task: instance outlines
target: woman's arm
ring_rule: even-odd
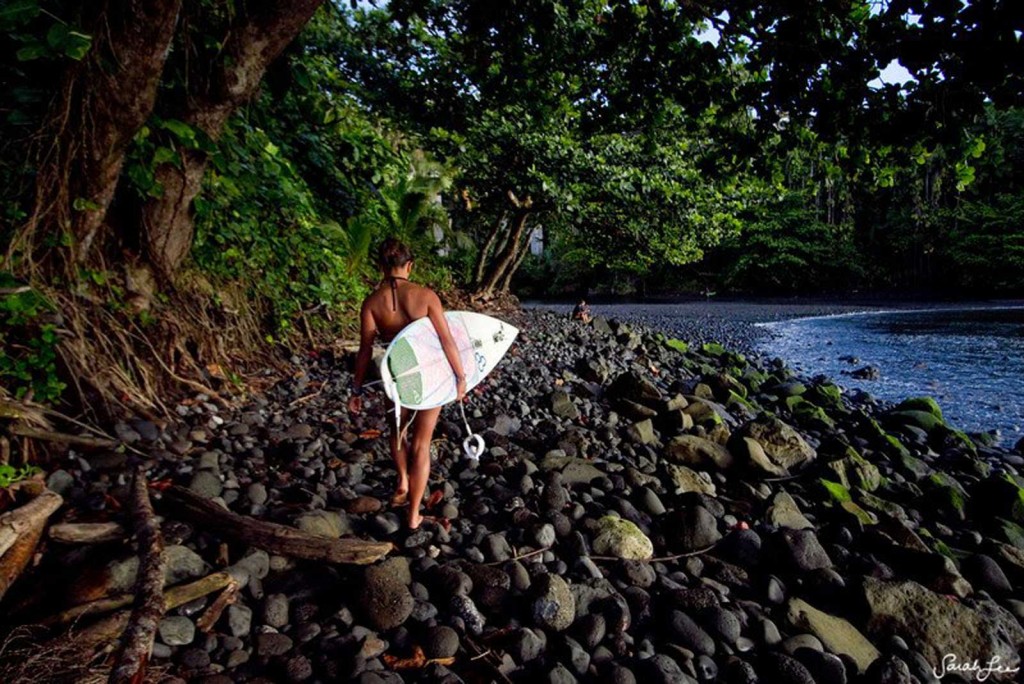
[[[457,382],[457,398],[460,402],[465,397],[466,385],[466,379],[457,347],[450,331],[447,320],[444,315],[443,307],[438,296],[431,291],[428,300],[428,315],[438,335],[444,352],[451,366]]]
[[[363,382],[372,356],[372,347],[377,331],[376,323],[368,305],[364,301],[360,317],[361,325],[359,350],[357,355],[353,381],[353,395],[349,401],[349,410],[358,414],[362,409],[361,395]]]

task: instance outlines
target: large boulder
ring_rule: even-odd
[[[773,464],[787,471],[798,470],[815,459],[816,452],[795,429],[773,416],[763,415],[742,427],[738,434],[742,437],[749,437],[760,444],[764,452]]]
[[[605,396],[614,402],[625,400],[656,408],[662,397],[662,393],[649,379],[634,371],[629,371],[619,375],[606,390]]]
[[[773,498],[770,506],[767,511],[766,516],[769,522],[778,527],[793,529],[813,529],[814,525],[805,517],[792,497],[786,491],[779,491]]]
[[[683,494],[689,492],[696,492],[710,496],[716,496],[716,488],[710,476],[705,471],[696,471],[686,466],[666,463],[665,468],[676,494]]]
[[[664,454],[667,459],[677,464],[698,468],[706,468],[713,467],[723,469],[731,467],[734,461],[732,454],[723,446],[704,438],[693,435],[680,435],[671,439],[665,447]]]
[[[540,469],[546,471],[560,471],[562,482],[569,485],[588,484],[596,478],[604,476],[604,472],[596,467],[593,463],[587,459],[569,456],[560,450],[554,450],[547,453],[538,465]]]
[[[995,604],[988,601],[975,609],[936,593],[915,582],[907,581],[888,581],[866,578],[863,585],[863,592],[868,611],[867,631],[878,640],[896,635],[913,644],[928,662],[939,665],[948,654],[954,654],[963,660],[977,660],[984,664],[996,657],[999,664],[1007,668],[1017,668],[1021,662],[1019,652],[1024,643],[1024,630],[1012,615]]]
[[[826,613],[797,598],[792,598],[788,606],[788,620],[796,629],[808,631],[819,639],[829,652],[847,656],[855,662],[861,674],[880,656],[880,652],[859,630],[846,620]]]
[[[605,516],[597,521],[597,529],[593,544],[594,554],[607,555],[626,560],[647,560],[653,556],[653,545],[650,539],[632,522],[613,516]]]

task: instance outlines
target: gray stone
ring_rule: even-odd
[[[711,656],[715,655],[715,643],[711,636],[688,615],[682,611],[674,610],[671,615],[670,622],[671,633],[679,643],[697,653]]]
[[[568,394],[563,390],[555,390],[552,394],[550,399],[553,413],[558,417],[569,420],[576,420],[580,416],[579,411]]]
[[[264,623],[274,628],[279,629],[285,626],[289,623],[289,600],[288,595],[277,593],[268,595],[266,598],[263,610],[263,619]]]
[[[288,428],[284,435],[286,439],[301,440],[308,440],[312,438],[313,434],[313,429],[310,425],[304,424],[294,424]]]
[[[266,503],[268,499],[268,493],[264,484],[256,482],[258,483],[252,483],[247,489],[247,497],[252,504],[258,505],[262,505]]]
[[[213,471],[205,470],[201,470],[194,474],[189,487],[191,491],[201,497],[209,499],[219,496],[223,490],[223,485],[219,475]]]
[[[816,458],[816,452],[795,429],[775,417],[765,415],[746,424],[740,432],[740,436],[752,438],[760,444],[772,463],[787,471],[797,470]]]
[[[832,567],[832,561],[812,530],[798,530],[782,529],[777,534],[777,538],[780,542],[779,547],[783,562],[792,569],[800,572],[804,572]]]
[[[716,519],[705,507],[698,505],[687,507],[677,512],[676,517],[678,538],[684,552],[689,552],[704,549],[718,542],[721,538]]]
[[[182,616],[169,616],[164,618],[159,622],[158,631],[162,642],[169,646],[182,646],[191,644],[194,639],[196,628],[194,623],[189,618]]]
[[[814,525],[803,515],[793,498],[786,491],[779,491],[774,497],[767,513],[768,522],[776,526],[797,530],[802,529],[813,529]]]
[[[424,649],[425,655],[429,658],[447,658],[455,656],[460,646],[460,641],[457,633],[452,628],[445,626],[438,626],[428,629],[424,643]]]
[[[265,657],[271,657],[283,655],[291,650],[293,646],[293,641],[289,636],[278,633],[263,633],[257,635],[255,639],[255,648],[258,655]]]
[[[68,471],[59,468],[49,475],[46,480],[47,488],[62,496],[66,495],[69,489],[74,485],[75,479]]]
[[[788,606],[788,619],[793,626],[799,629],[807,629],[819,639],[829,652],[847,656],[854,662],[861,673],[865,672],[880,655],[878,649],[856,628],[846,620],[826,613],[797,598],[792,598]]]
[[[302,514],[296,521],[296,527],[303,531],[316,536],[335,539],[351,532],[351,525],[347,516],[335,511],[318,510]]]
[[[540,626],[557,632],[565,630],[572,624],[576,613],[576,601],[568,585],[561,576],[546,573],[534,581],[532,586],[535,596],[532,605],[532,613],[535,623]]]
[[[251,632],[252,610],[244,605],[237,603],[228,607],[227,612],[227,616],[229,629],[232,635],[236,637],[245,637]]]
[[[1018,667],[1021,662],[1019,652],[1024,643],[1024,628],[1006,611],[992,604],[974,609],[933,592],[915,582],[887,581],[865,578],[863,588],[864,595],[869,611],[867,630],[875,638],[886,638],[895,634],[914,644],[928,662],[939,664],[947,653],[964,654],[963,658],[978,659],[984,664],[997,657],[1000,664],[1008,668]]]
[[[680,435],[671,439],[666,446],[664,452],[665,458],[676,464],[688,466],[699,469],[708,468],[729,469],[733,464],[734,460],[732,455],[724,446],[704,438],[693,435]]]
[[[696,471],[686,466],[667,463],[665,466],[671,482],[674,487],[676,495],[691,492],[696,492],[710,496],[716,496],[716,488],[709,474],[703,471]]]
[[[536,659],[544,653],[546,646],[546,638],[543,638],[543,632],[539,632],[526,628],[520,628],[510,635],[508,646],[508,651],[520,665]]]
[[[657,441],[657,437],[655,433],[653,423],[651,419],[646,419],[635,423],[627,428],[627,433],[629,437],[634,443],[642,445],[652,444]]]

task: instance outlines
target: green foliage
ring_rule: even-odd
[[[30,394],[35,400],[45,402],[57,400],[65,386],[59,379],[57,373],[57,327],[52,320],[50,305],[33,290],[20,291],[19,284],[9,277],[0,273],[0,288],[13,290],[12,294],[0,295],[0,381],[15,397],[20,398]]]
[[[39,467],[31,465],[17,467],[4,463],[0,463],[0,489],[6,489],[20,482],[40,474],[43,472]]]

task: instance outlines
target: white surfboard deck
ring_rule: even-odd
[[[416,410],[440,407],[457,399],[455,378],[436,331],[429,318],[424,317],[406,326],[390,343],[381,364],[381,373],[385,393],[396,405]],[[466,378],[467,392],[473,389],[491,372],[508,350],[518,334],[518,329],[501,320],[477,312],[449,311],[444,314],[459,353]]]

